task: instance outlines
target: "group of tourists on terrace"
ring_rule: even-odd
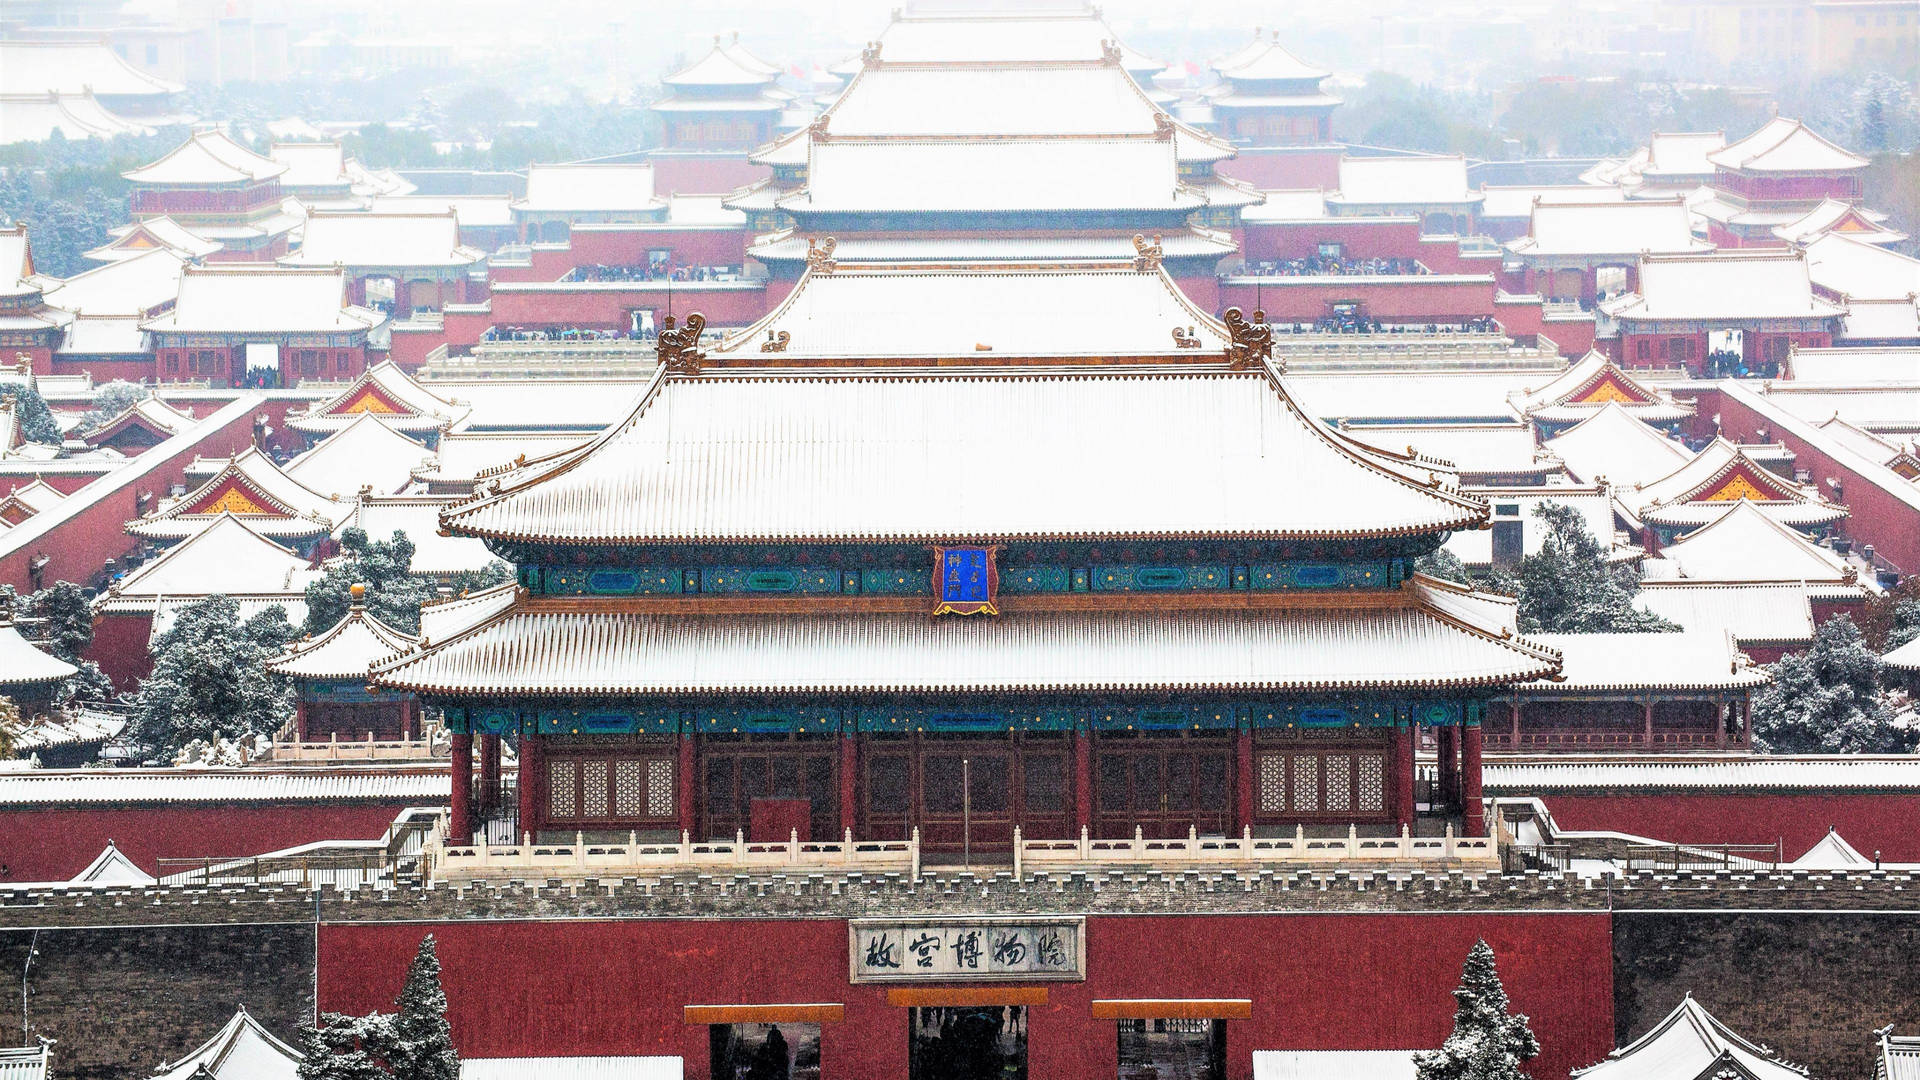
[[[1336,255],[1317,255],[1304,258],[1254,261],[1248,263],[1248,272],[1260,276],[1406,276],[1431,274],[1430,270],[1413,258],[1398,257],[1348,258]]]

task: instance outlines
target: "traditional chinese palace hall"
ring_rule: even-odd
[[[456,737],[453,837],[472,837],[492,796],[464,778],[496,775],[500,740],[516,743],[521,771],[514,835],[761,837],[920,839],[929,851],[991,852],[1024,838],[1293,832],[1299,828],[1480,832],[1480,722],[1488,701],[1515,684],[1557,672],[1559,654],[1516,637],[1512,603],[1412,574],[1410,564],[1456,529],[1484,528],[1488,510],[1431,461],[1396,456],[1347,439],[1300,412],[1272,358],[1268,328],[1229,310],[1223,323],[1190,306],[1150,252],[1131,262],[926,266],[816,262],[776,312],[703,353],[695,348],[702,319],[662,335],[662,369],[627,418],[584,447],[526,463],[442,514],[443,529],[485,541],[518,568],[519,596],[492,619],[374,666],[374,682],[442,705]],[[1415,807],[1413,753],[1417,726],[1435,729],[1441,752],[1437,798]],[[931,310],[978,311],[978,320],[926,320]]]

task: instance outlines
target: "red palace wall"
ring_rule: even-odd
[[[1780,840],[1786,860],[1798,857],[1835,827],[1850,844],[1870,858],[1877,849],[1888,862],[1920,861],[1920,793],[1861,794],[1771,793],[1609,793],[1571,795],[1559,794],[1541,796],[1560,829],[1617,831],[1677,843],[1773,844]]]
[[[1247,182],[1262,190],[1317,189],[1331,191],[1338,187],[1339,161],[1344,151],[1343,147],[1335,145],[1309,148],[1265,148],[1239,147],[1235,158],[1219,162],[1214,169],[1216,174]]]
[[[724,194],[771,176],[770,168],[748,162],[744,156],[656,153],[647,158],[653,168],[655,191],[682,194]]]
[[[152,617],[149,613],[95,614],[94,623],[94,640],[85,652],[85,658],[94,660],[117,687],[123,690],[133,690],[138,681],[152,673],[151,641]]]
[[[222,426],[183,446],[147,472],[130,466],[98,479],[73,497],[90,501],[46,536],[9,549],[5,537],[0,537],[0,580],[25,591],[30,585],[27,563],[40,552],[50,556],[42,577],[46,584],[65,580],[88,583],[107,558],[118,558],[136,545],[123,529],[126,522],[140,516],[142,509],[136,498],[142,493],[164,494],[172,484],[184,481],[184,469],[196,456],[223,457],[252,445],[252,421],[257,409],[239,410]],[[156,447],[140,457],[141,466],[151,465],[147,458],[161,451]]]
[[[1908,572],[1920,571],[1920,512],[1866,479],[1855,470],[1794,435],[1791,430],[1760,415],[1737,398],[1708,389],[1699,395],[1698,414],[1704,416],[1720,415],[1721,429],[1730,439],[1758,441],[1758,428],[1767,427],[1767,439],[1783,441],[1796,455],[1796,468],[1805,468],[1824,491],[1827,478],[1840,480],[1842,497],[1851,514],[1838,525],[1841,533],[1860,542],[1873,544],[1885,557]]]
[[[1249,1080],[1253,1049],[1383,1049],[1436,1047],[1451,1028],[1452,991],[1468,948],[1481,936],[1494,947],[1513,1007],[1529,1015],[1544,1052],[1528,1066],[1532,1076],[1551,1077],[1602,1058],[1614,1043],[1611,938],[1607,914],[1530,914],[1151,916],[1095,916],[1088,919],[1088,982],[1048,984],[1048,1002],[1029,1014],[1029,1075],[1050,1080],[1110,1080],[1117,1073],[1116,1022],[1090,1018],[1091,1000],[1138,998],[1251,998],[1253,1018],[1228,1022],[1228,1078]],[[683,1023],[683,1005],[844,1002],[844,1020],[822,1025],[822,1054],[828,1075],[899,1078],[907,1075],[906,1010],[887,1004],[885,986],[848,984],[848,925],[841,919],[755,920],[652,919],[623,921],[505,922],[321,926],[318,964],[319,1008],[355,1014],[390,1008],[418,942],[427,932],[436,935],[455,1038],[463,1057],[680,1054],[690,1078],[709,1075],[707,1030]]]
[[[700,312],[712,326],[746,325],[758,319],[765,310],[765,291],[756,285],[720,288],[689,288],[678,282],[671,291],[664,282],[651,282],[628,288],[588,287],[555,285],[550,288],[497,290],[493,293],[491,324],[498,326],[555,326],[600,327],[624,330],[630,325],[628,312],[641,309],[653,309],[657,320],[667,309],[670,291],[673,314],[684,319],[689,313]]]
[[[1430,284],[1419,279],[1402,279],[1387,283],[1360,277],[1333,279],[1267,278],[1257,286],[1236,281],[1221,284],[1219,301],[1224,306],[1262,307],[1271,322],[1309,322],[1329,315],[1334,302],[1360,301],[1367,317],[1390,322],[1448,322],[1495,313],[1492,279],[1461,281],[1435,277]]]
[[[675,266],[743,266],[751,233],[744,225],[737,228],[651,228],[575,227],[571,233],[571,265],[647,265],[649,249],[672,249]]]
[[[0,882],[63,881],[82,871],[111,842],[149,873],[157,873],[159,858],[218,858],[256,855],[321,840],[348,838],[378,839],[406,805],[405,800],[384,804],[299,803],[272,805],[222,804],[52,809],[34,808],[0,808]]]
[[[50,373],[58,375],[71,375],[90,374],[96,385],[118,379],[137,382],[151,381],[155,377],[156,359],[149,355],[137,360],[104,360],[92,357],[66,357],[54,359]]]
[[[1418,219],[1331,219],[1273,224],[1247,224],[1241,237],[1243,257],[1249,262],[1304,258],[1317,254],[1320,242],[1342,244],[1344,256],[1350,259],[1385,258],[1420,258],[1423,253]]]

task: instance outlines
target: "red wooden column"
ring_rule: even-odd
[[[472,735],[465,733],[451,735],[451,819],[449,829],[450,838],[453,843],[462,845],[471,844],[474,828],[474,822],[471,802],[473,782],[473,756]]]
[[[1073,733],[1074,794],[1074,836],[1078,836],[1082,829],[1091,831],[1092,806],[1092,768],[1091,739],[1089,731],[1077,727]]]
[[[520,741],[518,785],[518,830],[522,835],[515,840],[538,834],[540,825],[539,812],[541,791],[544,787],[545,769],[542,760],[542,738],[536,735],[523,734]]]
[[[481,793],[479,801],[479,809],[482,814],[490,817],[492,811],[500,806],[501,774],[501,740],[499,734],[482,734],[481,739],[480,765],[481,773]]]
[[[296,715],[295,719],[297,740],[303,742],[309,741],[307,730],[307,703],[304,699],[296,700]]]
[[[839,755],[839,782],[840,824],[844,835],[846,830],[855,830],[858,819],[857,792],[858,759],[856,738],[852,731],[847,731],[841,736]]]
[[[679,736],[678,751],[677,805],[680,830],[691,836],[697,831],[697,807],[695,791],[695,751],[694,736],[689,732],[684,732]]]
[[[1465,817],[1465,831],[1468,836],[1486,836],[1486,825],[1482,803],[1482,729],[1479,723],[1469,723],[1461,729],[1462,754],[1461,773],[1461,796]]]
[[[1438,803],[1451,808],[1458,801],[1458,762],[1457,729],[1449,725],[1436,727]]]
[[[1242,830],[1250,829],[1253,825],[1256,807],[1255,796],[1255,761],[1252,730],[1250,726],[1240,728],[1236,734],[1236,821]]]
[[[1393,773],[1394,809],[1397,822],[1411,834],[1417,813],[1415,782],[1415,728],[1409,723],[1395,727],[1393,734]]]

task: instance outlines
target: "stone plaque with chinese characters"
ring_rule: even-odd
[[[1084,919],[1075,917],[900,919],[860,919],[850,921],[850,978],[853,983],[973,980],[1029,981],[1034,980],[1080,981],[1085,980]]]

